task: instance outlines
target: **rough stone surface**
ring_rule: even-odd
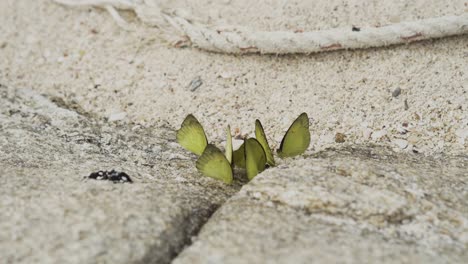
[[[196,171],[194,157],[189,155],[173,142],[174,132],[164,127],[153,128],[114,126],[87,116],[60,100],[55,103],[31,90],[16,90],[1,86],[0,94],[0,258],[3,263],[167,263],[182,249],[216,208],[238,189],[238,185],[227,186],[212,179],[200,176]],[[129,173],[134,183],[117,184],[93,180],[86,180],[82,178],[95,171],[113,169]]]
[[[216,212],[202,230],[191,246],[184,250],[174,262],[178,264],[191,263],[468,263],[468,156],[442,157],[431,158],[416,154],[396,154],[388,149],[375,146],[366,146],[359,148],[348,146],[340,150],[331,149],[301,158],[283,161],[278,167],[269,169],[255,178]]]

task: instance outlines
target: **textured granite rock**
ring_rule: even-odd
[[[239,185],[227,186],[212,179],[200,176],[196,171],[194,158],[168,139],[174,139],[174,132],[164,127],[153,128],[129,127],[122,125],[111,125],[104,121],[95,120],[72,102],[65,102],[58,98],[50,99],[27,90],[16,90],[0,86],[0,258],[2,263],[166,263],[177,254],[218,206],[239,189]],[[93,172],[113,169],[126,172],[132,178],[133,183],[115,184],[108,181],[86,180],[82,178]]]
[[[468,263],[468,156],[441,157],[425,157],[419,154],[396,154],[388,149],[375,146],[352,147],[348,145],[340,150],[331,149],[301,158],[283,161],[278,167],[269,169],[258,176],[218,210],[203,228],[193,244],[182,252],[174,262],[178,264],[189,263]]]
[[[466,263],[468,259],[468,159],[467,155],[426,157],[420,154],[395,153],[386,148],[370,145],[354,147],[345,142],[341,149],[332,149],[287,160],[278,160],[278,166],[267,170],[239,191],[240,183],[230,186],[199,175],[194,166],[195,157],[186,153],[172,140],[175,132],[166,127],[128,126],[118,122],[110,124],[86,112],[73,102],[67,102],[59,98],[48,98],[29,90],[18,90],[0,86],[0,255],[6,263],[166,263],[177,257],[174,263],[343,263]],[[112,169],[127,172],[135,183],[118,184],[82,178],[93,172]],[[218,207],[234,195],[216,212],[196,237],[198,230]]]

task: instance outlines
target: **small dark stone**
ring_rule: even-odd
[[[338,143],[344,143],[346,138],[346,137],[347,136],[342,133],[336,133],[335,138],[335,142]]]
[[[114,183],[127,183],[125,182],[131,183],[133,182],[130,177],[129,175],[124,172],[120,172],[113,170],[109,171],[100,171],[91,173],[89,176],[85,177],[85,178],[97,180],[106,180],[111,181]]]
[[[189,85],[188,84],[188,88],[189,88],[191,92],[193,92],[199,88],[203,83],[203,82],[200,76],[197,77],[191,81]]]
[[[352,31],[359,32],[360,30],[360,28],[355,26],[352,26]]]
[[[401,89],[399,88],[397,88],[392,92],[392,96],[396,98],[397,97],[401,94]]]

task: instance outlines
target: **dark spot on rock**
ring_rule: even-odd
[[[352,26],[352,31],[357,32],[361,31],[360,30],[360,28],[355,26]]]
[[[124,172],[119,172],[114,170],[108,171],[100,171],[94,172],[89,175],[84,177],[88,179],[101,180],[106,180],[111,181],[114,183],[133,183],[129,175]]]
[[[347,136],[342,133],[336,133],[335,136],[335,142],[338,143],[344,143],[346,138],[346,137]]]
[[[193,92],[199,88],[203,83],[203,82],[200,76],[197,77],[191,81],[189,85],[188,86],[189,90],[192,92]]]
[[[396,98],[397,97],[401,94],[401,89],[399,88],[397,88],[392,92],[392,96]]]

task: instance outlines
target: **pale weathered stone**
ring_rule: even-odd
[[[269,169],[259,175],[217,211],[204,227],[192,245],[182,252],[174,262],[178,264],[187,263],[468,263],[468,188],[467,184],[468,156],[430,158],[417,154],[396,154],[385,148],[370,145],[361,148],[349,147],[339,150],[327,150],[308,157],[279,161],[279,167]]]
[[[392,142],[401,149],[405,149],[408,145],[408,141],[403,139],[394,139]]]
[[[63,107],[71,107],[64,102],[53,103],[46,98],[31,91],[6,89],[3,85],[0,90],[0,263],[167,263],[179,252],[216,208],[238,189],[238,185],[229,186],[198,174],[195,168],[195,158],[170,141],[174,138],[174,132],[166,128],[146,128],[134,129],[124,126],[112,126]],[[114,169],[128,173],[134,183],[116,184],[100,181],[82,179],[93,171]]]

